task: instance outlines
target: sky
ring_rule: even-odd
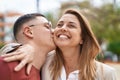
[[[37,12],[36,4],[36,0],[0,0],[0,12],[13,11],[17,11],[23,13]],[[55,10],[59,8],[60,8],[60,4],[61,2],[70,1],[84,1],[82,0],[39,0],[39,8],[41,12],[45,12]],[[104,0],[93,0],[93,2],[92,2],[95,6],[99,6],[104,3],[101,2],[104,1]],[[111,2],[115,0],[113,0],[105,0],[107,2]],[[116,0],[118,4],[119,2],[120,4],[120,0]]]
[[[12,11],[16,11],[24,13],[37,12],[36,4],[36,0],[0,0],[0,12]],[[40,11],[45,12],[51,10],[53,10],[60,7],[59,0],[55,1],[56,0],[40,0],[39,3],[40,1],[39,5]]]

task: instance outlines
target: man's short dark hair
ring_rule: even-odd
[[[39,13],[33,13],[29,14],[26,14],[18,18],[14,24],[13,29],[13,34],[16,40],[18,39],[16,38],[18,33],[20,30],[23,24],[24,24],[34,19],[35,19],[35,18],[40,16],[41,17],[45,17],[45,16]]]

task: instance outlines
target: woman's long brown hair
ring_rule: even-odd
[[[79,76],[79,80],[95,80],[96,75],[96,71],[95,58],[98,53],[99,53],[100,49],[99,45],[91,29],[91,27],[88,21],[81,13],[76,10],[72,9],[67,9],[69,10],[66,10],[64,14],[71,14],[77,17],[78,21],[79,20],[82,33],[83,44],[81,45],[81,49],[79,59],[79,69],[80,71]],[[58,79],[60,76],[62,68],[64,61],[63,56],[61,51],[57,46],[56,50],[56,54],[55,54],[53,59],[49,68],[50,68],[51,76],[52,76],[52,80],[58,80]]]

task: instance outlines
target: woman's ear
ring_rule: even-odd
[[[23,28],[23,33],[26,37],[33,38],[33,34],[32,29],[31,27],[27,27],[27,26]]]
[[[83,44],[83,40],[81,38],[80,43],[81,44]]]

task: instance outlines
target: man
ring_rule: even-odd
[[[40,80],[40,77],[39,72],[41,68],[41,67],[45,61],[45,60],[47,56],[48,52],[52,51],[55,47],[54,43],[52,39],[51,28],[51,26],[48,21],[45,17],[44,15],[36,13],[32,13],[34,14],[28,14],[24,15],[17,19],[17,20],[14,25],[13,32],[15,38],[18,43],[26,45],[25,44],[35,47],[34,48],[34,52],[35,50],[34,54],[35,58],[32,63],[32,69],[29,75],[26,74],[26,67],[25,67],[21,70],[19,72],[15,72],[14,69],[15,66],[19,63],[18,61],[12,62],[10,62],[8,63],[3,60],[3,58],[0,58],[0,79],[3,80]],[[12,49],[8,51],[9,52],[13,51],[12,50]],[[32,47],[31,49],[33,49]]]

